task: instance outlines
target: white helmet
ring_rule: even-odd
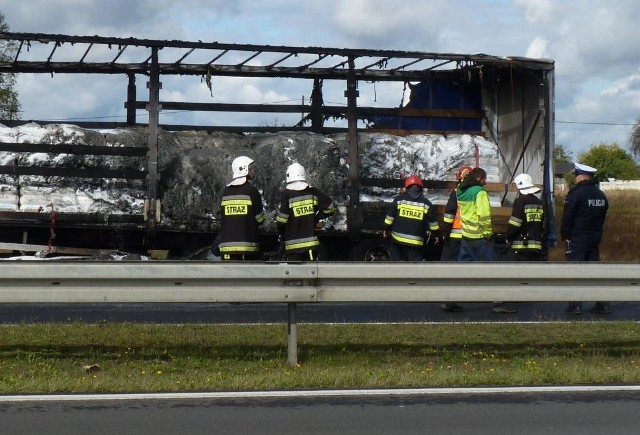
[[[246,156],[239,156],[232,161],[232,175],[233,181],[228,185],[238,185],[243,184],[246,180],[246,178],[249,174],[249,168],[250,164],[254,162],[252,159]]]
[[[521,193],[526,194],[535,193],[541,190],[534,185],[532,179],[530,175],[525,173],[522,173],[514,178],[513,182],[520,191]]]
[[[308,182],[306,180],[306,173],[305,169],[301,164],[297,163],[293,163],[287,168],[286,173],[286,177],[287,189],[294,190],[302,190],[309,186]]]

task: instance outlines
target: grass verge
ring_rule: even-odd
[[[287,364],[286,325],[204,325],[74,324],[0,325],[0,391],[4,394],[210,391],[289,389],[425,387],[588,384],[640,384],[640,325],[633,321],[524,324],[322,325],[299,325],[299,365],[293,368]]]

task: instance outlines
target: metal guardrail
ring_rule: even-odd
[[[0,262],[0,303],[288,303],[288,352],[290,364],[297,364],[297,337],[296,304],[328,302],[492,302],[498,300],[517,302],[545,302],[577,300],[640,301],[640,264],[636,263],[323,263],[301,263],[151,262],[83,262],[55,261],[19,262]]]

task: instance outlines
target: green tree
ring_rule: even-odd
[[[573,161],[572,153],[566,149],[562,144],[556,144],[554,148],[554,153],[553,155],[555,164],[562,163],[569,163]]]
[[[632,131],[629,140],[631,150],[635,157],[640,156],[640,118],[638,118],[632,128]]]
[[[0,76],[0,119],[7,119],[11,120],[18,119],[20,108],[17,91],[15,89],[16,78],[15,74],[9,73],[2,73]],[[0,40],[0,62],[12,62],[18,49],[14,41]],[[5,20],[4,14],[0,13],[0,33],[9,31],[9,27]]]
[[[601,143],[592,146],[589,150],[579,156],[579,161],[590,166],[597,168],[597,175],[599,179],[605,181],[609,178],[622,179],[640,179],[640,167],[636,164],[631,155],[616,143],[609,144]]]

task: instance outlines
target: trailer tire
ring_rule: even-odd
[[[390,261],[390,252],[388,244],[383,238],[366,238],[361,240],[350,249],[350,261]]]

